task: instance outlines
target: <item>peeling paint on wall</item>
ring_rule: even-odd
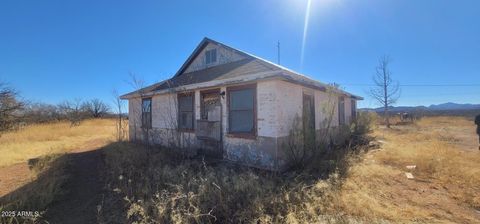
[[[315,129],[318,131],[325,127],[322,123],[327,116],[325,111],[332,111],[327,108],[333,109],[332,126],[338,126],[337,96],[318,90],[308,88],[280,80],[266,80],[257,82],[257,135],[254,139],[236,138],[228,135],[228,112],[225,97],[220,97],[220,103],[222,107],[222,139],[223,155],[224,159],[233,161],[255,167],[274,170],[284,168],[287,164],[287,158],[281,147],[281,143],[289,133],[294,117],[302,117],[303,93],[314,95],[315,107]],[[180,133],[176,131],[177,117],[176,94],[167,93],[153,96],[152,101],[152,128],[149,132],[148,138],[151,143],[171,147],[181,147],[188,148],[189,153],[195,154],[202,146],[202,142],[196,138],[195,133]],[[145,140],[140,126],[141,122],[141,98],[129,99],[130,140]],[[200,119],[200,90],[195,90],[195,118]],[[346,98],[346,120],[350,121],[350,98]],[[220,92],[226,91],[226,87],[221,87]]]

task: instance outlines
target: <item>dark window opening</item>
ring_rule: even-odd
[[[180,94],[178,97],[178,112],[179,110],[178,128],[181,130],[193,130],[194,128],[194,96],[193,92],[188,94]]]
[[[339,124],[340,125],[344,125],[345,123],[345,107],[344,98],[342,97],[339,98],[338,107]]]
[[[228,90],[229,116],[229,133],[236,134],[234,133],[255,135],[256,121],[256,104],[256,99],[255,95],[256,93],[255,86],[247,86],[243,87],[233,87]]]
[[[355,120],[357,116],[356,105],[356,101],[352,99],[351,102],[351,112],[352,120]]]
[[[152,128],[152,112],[151,114],[152,108],[152,98],[146,98],[142,99],[142,128],[144,128],[148,129]]]
[[[211,64],[216,62],[217,60],[216,49],[210,49],[212,50],[207,50],[205,54],[206,56],[206,64]]]

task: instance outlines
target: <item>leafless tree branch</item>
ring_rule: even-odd
[[[399,82],[392,80],[392,73],[389,68],[391,60],[389,56],[384,56],[379,59],[377,67],[375,69],[375,73],[372,79],[375,85],[369,92],[369,95],[384,107],[384,114],[387,127],[390,127],[389,117],[389,113],[388,111],[390,106],[396,103],[400,96],[400,92]]]

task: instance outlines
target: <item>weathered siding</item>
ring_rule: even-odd
[[[242,55],[238,54],[238,53],[226,48],[212,43],[208,43],[208,44],[199,54],[186,69],[185,73],[196,71],[210,67],[231,62],[237,61],[246,58]],[[217,59],[215,63],[212,63],[207,65],[206,62],[205,53],[207,50],[211,50],[212,49],[217,49]]]

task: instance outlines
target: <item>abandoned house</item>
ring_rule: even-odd
[[[283,169],[288,163],[286,152],[282,148],[292,129],[299,124],[304,133],[318,133],[323,129],[349,124],[356,117],[356,101],[362,98],[315,80],[276,64],[210,39],[204,38],[173,77],[167,80],[137,90],[120,97],[129,101],[129,139],[135,141],[142,141],[169,147],[194,155],[201,154],[265,169],[276,170]]]

